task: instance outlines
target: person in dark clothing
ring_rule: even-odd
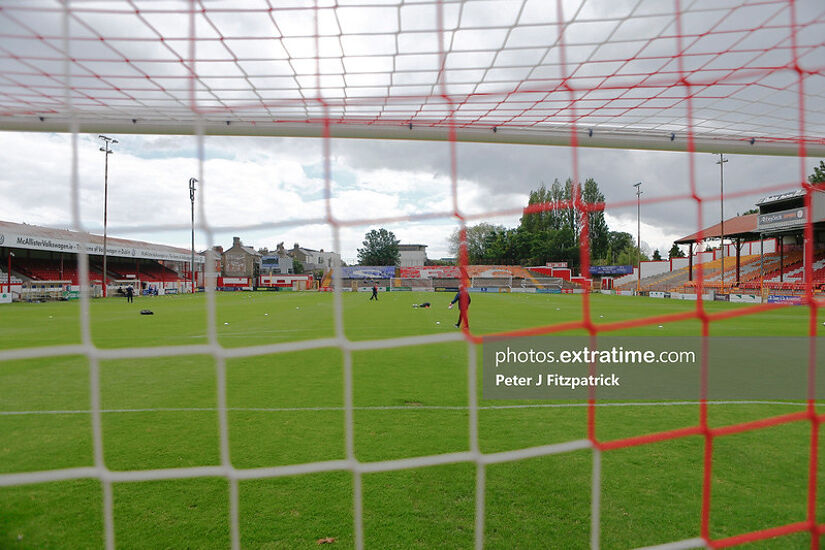
[[[127,303],[132,303],[133,301],[134,292],[133,288],[131,286],[127,287],[126,292]]]
[[[413,308],[423,308],[427,309],[431,307],[431,303],[429,302],[423,302],[425,303],[417,304],[413,304]]]
[[[455,327],[460,329],[463,320],[465,328],[469,329],[469,323],[467,313],[471,300],[468,292],[466,288],[461,288],[456,294],[449,306],[450,310],[457,301],[459,304],[459,317]]]
[[[376,285],[373,285],[372,290],[372,297],[371,295],[370,301],[374,300],[373,299],[377,301],[378,299],[378,289]]]

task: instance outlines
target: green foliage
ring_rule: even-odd
[[[616,257],[614,265],[629,265],[638,266],[639,261],[650,261],[649,257],[643,253],[639,254],[636,247],[629,247],[622,250]]]
[[[358,260],[360,265],[382,266],[394,266],[399,264],[400,258],[400,254],[398,246],[400,242],[391,231],[382,228],[377,230],[371,230],[365,234],[365,238],[362,243],[364,247],[357,250]]]
[[[657,261],[661,261],[662,259],[661,255],[658,249],[656,249],[653,254],[652,259],[652,260]]]
[[[685,257],[685,254],[679,247],[676,243],[674,243],[669,252],[669,258],[678,258]]]
[[[487,248],[491,239],[499,232],[504,231],[506,227],[483,222],[466,228],[466,242],[468,258],[470,264],[484,263],[484,261],[489,255]],[[457,227],[448,239],[449,245],[449,250],[451,255],[458,258],[460,251],[460,231]]]
[[[814,172],[810,175],[808,179],[810,183],[814,184],[821,183],[825,183],[825,161],[820,161],[819,166],[814,166]]]
[[[529,212],[522,217],[518,227],[512,228],[486,223],[482,223],[467,228],[466,236],[468,259],[470,264],[541,265],[549,261],[566,261],[573,267],[578,266],[580,261],[580,241],[586,219],[591,258],[592,263],[605,263],[606,259],[620,252],[604,218],[603,211],[595,209],[584,214],[575,208],[576,187],[569,178],[563,185],[557,179],[549,188],[543,184],[536,190],[530,192],[528,203]],[[587,179],[581,190],[581,201],[587,205],[597,205],[604,202],[604,197],[594,179]],[[457,229],[450,237],[450,252],[458,256],[460,236]]]
[[[304,267],[303,263],[296,259],[293,259],[293,272],[296,274],[303,274],[304,272]]]

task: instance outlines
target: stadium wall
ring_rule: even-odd
[[[645,261],[641,262],[641,277],[644,278],[655,275],[672,271],[670,260],[662,260],[660,261]]]

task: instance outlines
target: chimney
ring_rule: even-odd
[[[239,237],[233,237],[233,247],[238,246],[242,246],[241,243],[241,241]]]

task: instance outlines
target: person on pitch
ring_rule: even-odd
[[[373,299],[377,301],[378,299],[378,290],[377,285],[373,284],[372,290],[372,294],[370,300],[371,302]]]
[[[448,307],[450,310],[457,301],[459,305],[459,317],[455,327],[460,328],[463,320],[464,324],[464,327],[469,330],[469,323],[467,313],[471,301],[469,293],[466,288],[462,286],[456,294],[454,298],[450,303]]]
[[[423,302],[425,303],[417,304],[413,304],[412,308],[423,308],[427,309],[431,307],[431,303],[429,302]]]
[[[126,292],[127,303],[133,303],[134,291],[131,285],[127,287]]]

